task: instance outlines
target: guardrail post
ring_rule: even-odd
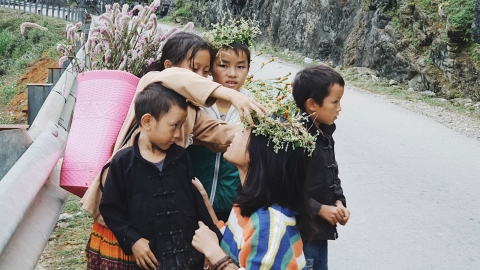
[[[68,7],[67,17],[67,21],[71,21],[71,9],[72,8]]]
[[[32,3],[29,3],[29,13],[33,12],[32,11]]]
[[[23,1],[23,11],[26,12],[26,8],[27,2],[25,1]]]
[[[28,123],[30,126],[33,122],[43,104],[50,93],[53,86],[53,84],[27,84],[28,90]]]
[[[54,85],[58,82],[59,78],[61,77],[63,73],[66,69],[64,68],[48,68],[48,78],[47,83],[50,83]]]

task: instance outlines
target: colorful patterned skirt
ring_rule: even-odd
[[[96,222],[94,221],[91,235],[86,248],[87,266],[87,270],[133,270],[142,269],[137,266],[134,255],[126,255],[122,250],[117,240],[112,231]]]

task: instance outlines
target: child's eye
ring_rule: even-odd
[[[227,66],[223,64],[218,65],[223,68],[226,68]]]
[[[242,69],[246,67],[244,66],[238,66],[238,68]]]

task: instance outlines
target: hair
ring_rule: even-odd
[[[136,122],[141,126],[141,118],[146,114],[150,114],[157,120],[158,120],[171,109],[172,106],[178,106],[184,110],[187,110],[187,102],[185,98],[171,89],[165,87],[158,82],[147,85],[144,90],[137,95],[135,99],[135,112]]]
[[[249,48],[246,44],[240,43],[235,43],[237,42],[230,44],[230,46],[225,45],[219,50],[220,49],[212,49],[212,55],[214,55],[216,56],[220,50],[223,50],[233,49],[234,52],[238,55],[239,55],[239,52],[244,52],[247,57],[248,66],[250,66],[251,60],[251,53]],[[216,57],[214,59],[212,56],[211,62],[211,66],[212,68]]]
[[[250,135],[247,149],[250,157],[249,165],[245,181],[242,187],[239,188],[238,196],[234,203],[240,206],[242,216],[251,216],[257,209],[269,207],[275,204],[285,207],[298,213],[296,216],[297,225],[303,237],[308,238],[315,230],[313,223],[313,215],[308,201],[308,197],[306,181],[306,169],[305,167],[307,155],[303,148],[295,148],[279,149],[277,154],[274,152],[273,143],[265,136],[252,133]]]
[[[146,67],[144,69],[142,72],[142,76],[146,74],[151,71],[161,71],[165,69],[164,63],[166,60],[170,60],[173,66],[177,66],[181,64],[184,60],[188,60],[190,66],[193,66],[194,59],[198,51],[206,50],[210,53],[211,57],[213,55],[212,50],[211,44],[199,36],[195,34],[187,32],[180,32],[176,33],[167,40],[162,50],[160,59],[156,60]]]
[[[293,85],[292,94],[297,105],[303,113],[305,110],[305,103],[310,97],[321,106],[324,100],[328,95],[332,86],[337,83],[344,88],[345,83],[344,80],[340,74],[334,70],[328,67],[320,65],[314,65],[305,68],[296,74]]]

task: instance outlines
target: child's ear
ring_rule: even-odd
[[[316,109],[318,106],[317,102],[312,98],[310,98],[306,100],[304,106],[305,104],[305,109],[308,114],[311,114],[316,111]]]
[[[150,130],[151,128],[151,123],[152,117],[151,115],[147,113],[142,116],[140,126],[144,128],[146,130]]]
[[[171,61],[167,59],[167,60],[164,61],[164,66],[165,68],[169,68],[173,66],[172,62]]]

